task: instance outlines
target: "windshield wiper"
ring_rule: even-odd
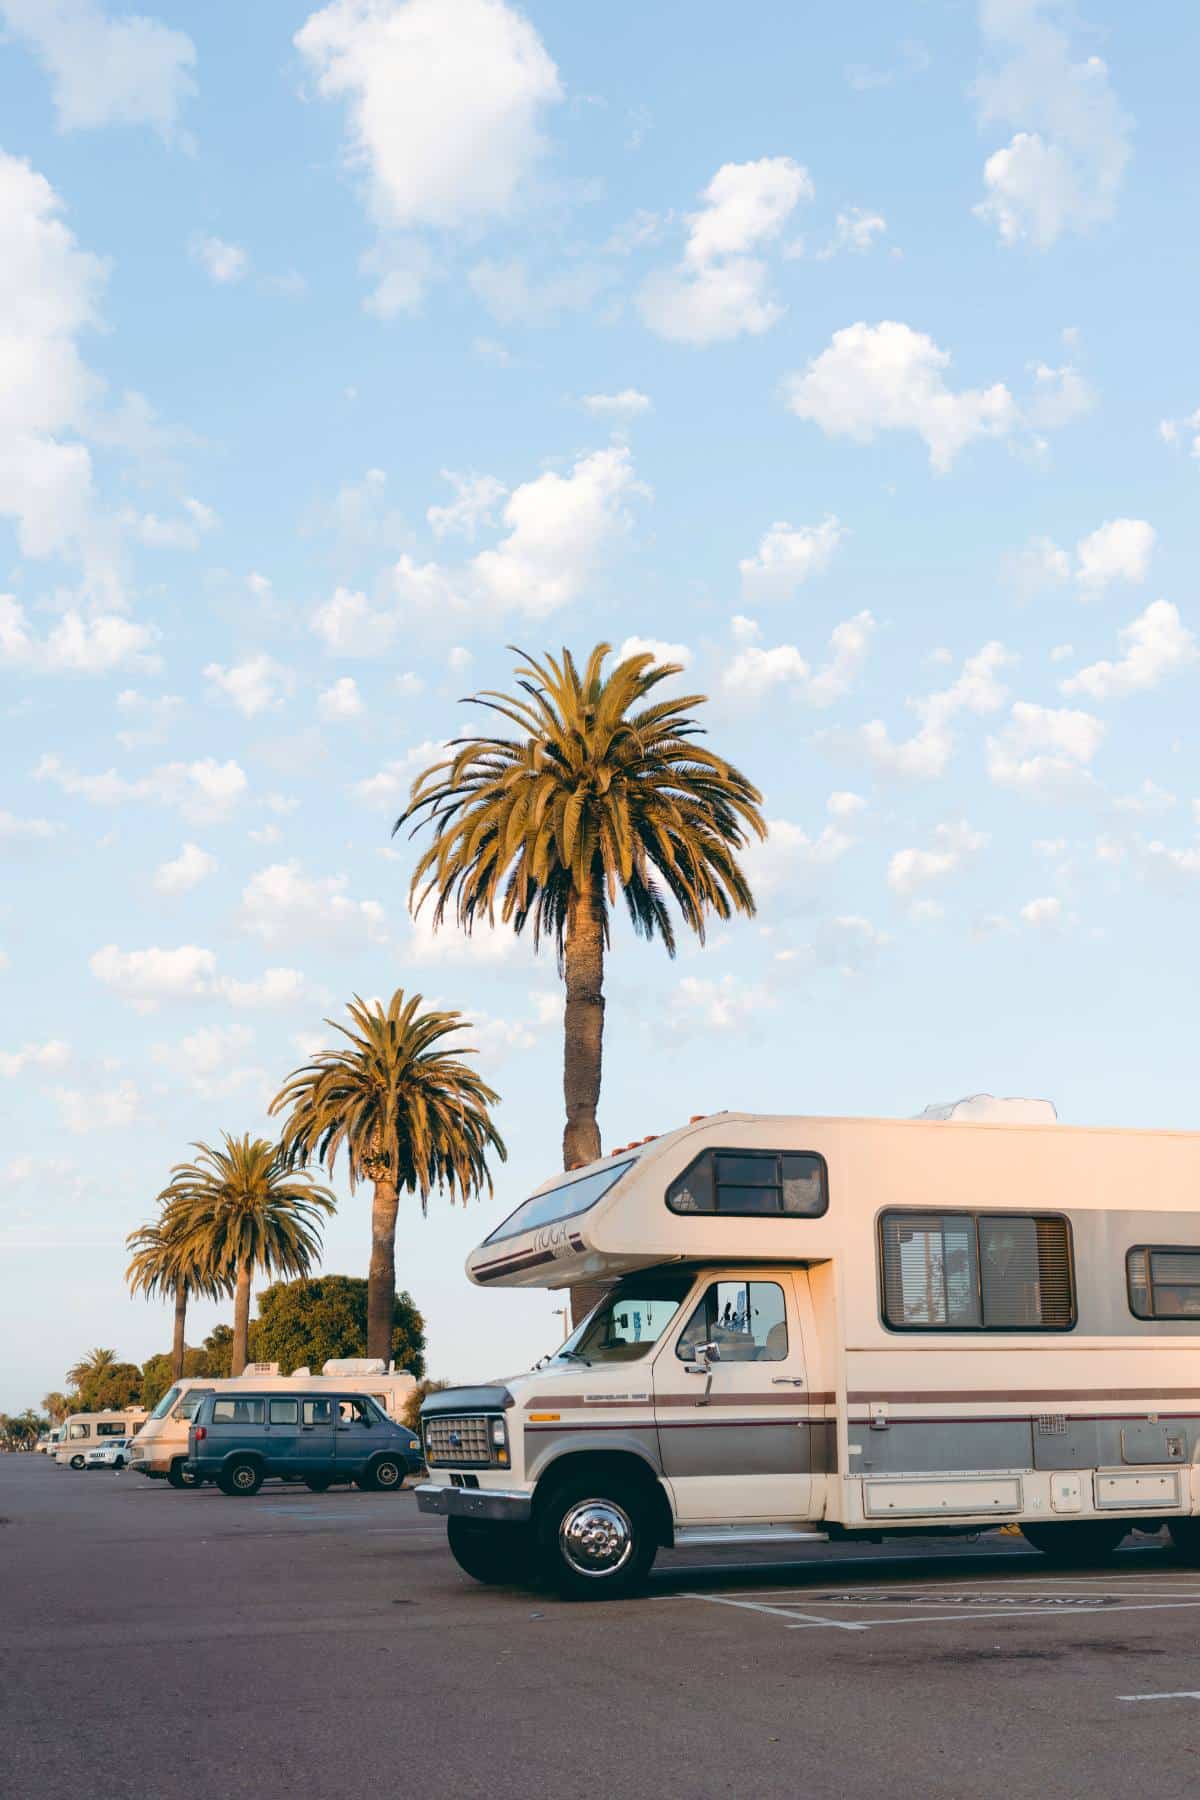
[[[591,1360],[576,1350],[571,1350],[561,1349],[555,1354],[560,1358],[580,1361],[589,1367],[592,1366]]]

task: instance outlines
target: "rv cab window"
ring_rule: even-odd
[[[676,1354],[684,1361],[693,1362],[702,1346],[714,1346],[710,1353],[714,1362],[785,1361],[788,1354],[788,1337],[783,1289],[776,1283],[738,1280],[712,1283],[691,1316],[676,1345]]]
[[[611,1189],[632,1166],[634,1158],[618,1164],[575,1177],[528,1199],[483,1241],[488,1244],[579,1214],[590,1209]]]
[[[150,1419],[157,1420],[166,1417],[179,1396],[179,1386],[171,1386],[150,1413]]]

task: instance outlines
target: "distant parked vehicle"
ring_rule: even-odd
[[[300,1478],[313,1492],[322,1492],[335,1483],[352,1481],[362,1489],[385,1491],[400,1490],[407,1474],[417,1474],[423,1466],[419,1441],[414,1432],[387,1417],[369,1395],[311,1390],[282,1394],[277,1391],[208,1393],[203,1397],[190,1427],[186,1473],[197,1482],[212,1480],[228,1495],[253,1496],[268,1476]]]
[[[88,1452],[100,1445],[132,1437],[146,1417],[144,1408],[136,1407],[122,1410],[75,1414],[66,1421],[61,1439],[54,1453],[54,1459],[59,1465],[78,1470],[85,1468]]]
[[[35,1446],[35,1452],[53,1456],[59,1446],[64,1428],[59,1427],[41,1436]]]
[[[118,1471],[125,1469],[130,1461],[132,1438],[126,1437],[98,1445],[87,1452],[84,1465],[85,1470],[102,1468]]]

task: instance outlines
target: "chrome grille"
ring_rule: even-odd
[[[489,1465],[491,1460],[490,1419],[485,1415],[435,1415],[425,1421],[426,1464],[461,1467]]]

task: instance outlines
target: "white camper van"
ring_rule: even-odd
[[[88,1452],[113,1440],[129,1436],[136,1432],[146,1418],[145,1408],[140,1407],[72,1415],[61,1429],[62,1435],[52,1454],[57,1464],[78,1470],[84,1468]]]
[[[374,1398],[389,1418],[400,1419],[417,1384],[414,1376],[378,1359],[327,1359],[319,1376],[312,1376],[307,1368],[298,1369],[289,1376],[280,1376],[278,1362],[249,1363],[240,1378],[185,1378],[174,1384],[162,1397],[134,1438],[130,1469],[154,1479],[166,1479],[176,1488],[194,1485],[184,1473],[190,1423],[204,1395],[250,1387],[255,1393],[287,1391],[299,1382],[309,1391],[335,1387],[339,1393],[363,1394]]]
[[[723,1113],[611,1154],[538,1189],[469,1256],[467,1271],[476,1284],[525,1288],[612,1281],[608,1295],[557,1352],[517,1378],[433,1394],[421,1409],[428,1482],[417,1490],[421,1510],[447,1516],[450,1547],[465,1570],[483,1581],[513,1580],[532,1557],[570,1594],[628,1591],[647,1571],[659,1546],[962,1532],[1015,1522],[1036,1548],[1066,1563],[1108,1554],[1133,1526],[1168,1525],[1178,1551],[1200,1561],[1200,1134],[1071,1128],[1054,1123],[778,1117]]]

